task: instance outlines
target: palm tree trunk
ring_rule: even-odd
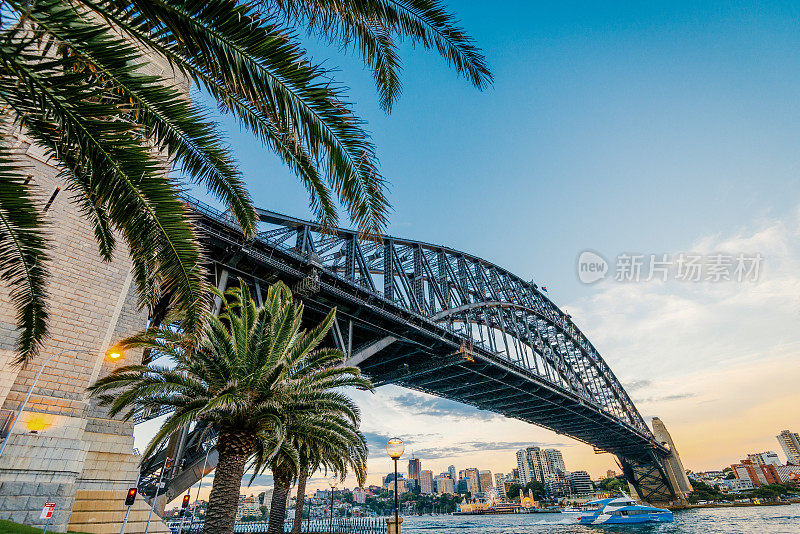
[[[231,534],[234,528],[241,484],[246,462],[253,452],[255,443],[253,437],[224,427],[220,432],[217,445],[219,458],[215,473],[205,518],[203,534]]]
[[[301,530],[305,497],[306,482],[308,475],[308,468],[301,458],[301,466],[297,486],[297,501],[293,526],[292,534],[300,534]]]
[[[275,468],[273,471],[274,487],[269,516],[269,521],[267,534],[284,534],[284,523],[286,515],[286,507],[291,481],[291,473],[288,469],[282,468]]]

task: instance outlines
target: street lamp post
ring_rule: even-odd
[[[389,534],[399,534],[399,505],[398,482],[398,472],[397,463],[399,458],[403,455],[405,446],[401,439],[395,437],[388,441],[386,449],[388,454],[394,461],[394,520],[395,518],[394,524],[395,526],[394,533],[390,532]]]
[[[68,352],[83,353],[93,353],[93,351],[80,349],[66,349],[50,356],[41,366],[35,377],[17,414],[12,422],[7,435],[0,446],[0,456],[2,456],[4,449],[11,437],[14,427],[21,416],[32,394],[33,390],[37,383],[45,367],[56,357]],[[107,353],[107,358],[114,360],[118,359],[121,355],[119,352],[114,351]]]
[[[329,482],[331,495],[330,496],[330,510],[329,529],[329,533],[332,534],[333,532],[333,517],[334,495],[334,490],[338,481],[337,477],[334,473],[334,475],[330,477]]]

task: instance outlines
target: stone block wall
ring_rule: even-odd
[[[44,501],[55,500],[57,505],[51,525],[52,531],[118,532],[125,511],[123,505],[125,493],[137,480],[138,456],[133,455],[133,424],[109,418],[105,410],[88,399],[85,388],[115,367],[140,361],[142,353],[132,352],[115,361],[109,361],[105,354],[118,340],[146,326],[146,314],[139,309],[127,251],[121,240],[112,262],[104,262],[98,254],[91,227],[70,199],[71,194],[42,150],[31,144],[23,133],[17,132],[18,148],[26,154],[25,162],[41,209],[52,199],[45,215],[49,240],[51,244],[50,282],[47,289],[50,319],[48,337],[39,355],[25,366],[14,365],[15,312],[5,287],[0,287],[0,407],[8,413],[18,411],[40,368],[48,360],[0,459],[0,518],[35,526],[44,523],[38,518]],[[167,532],[157,516],[150,532]],[[127,532],[140,532],[137,521],[133,521]],[[140,499],[137,515],[146,504]]]

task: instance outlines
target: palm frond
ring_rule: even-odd
[[[20,333],[15,344],[19,362],[26,361],[34,356],[47,332],[47,298],[45,285],[47,256],[45,251],[46,245],[40,211],[30,200],[31,194],[21,167],[16,162],[13,150],[0,145],[0,279],[9,285],[11,301],[17,310],[16,325]]]

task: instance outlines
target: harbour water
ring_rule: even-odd
[[[606,532],[612,533],[663,534],[800,534],[800,504],[782,506],[769,506],[726,508],[710,508],[679,511],[674,513],[675,523],[660,524],[601,526],[576,525],[576,514],[519,514],[468,516],[404,516],[402,534],[576,534]]]

